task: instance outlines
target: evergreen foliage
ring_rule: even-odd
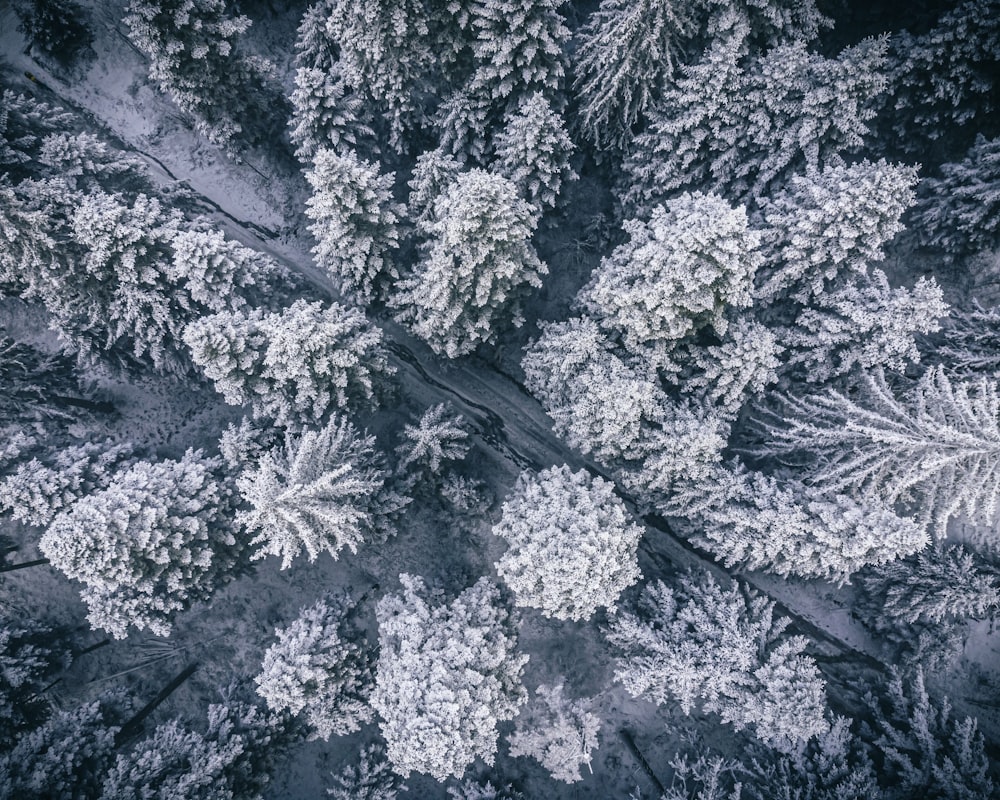
[[[10,610],[4,610],[0,623],[0,752],[16,746],[25,734],[44,720],[48,710],[48,704],[42,693],[52,678],[69,665],[69,655],[54,645],[53,630],[36,624],[23,625],[14,622]],[[4,785],[0,775],[0,789]]]
[[[837,286],[842,280],[866,274],[869,264],[884,259],[886,245],[905,228],[900,219],[913,201],[917,175],[914,167],[864,160],[850,165],[828,164],[819,172],[791,176],[787,184],[775,194],[760,200],[762,223],[760,255],[764,264],[758,273],[756,296],[771,302],[787,292],[804,304],[812,297],[821,297],[828,288]]]
[[[430,238],[415,272],[400,282],[393,304],[401,309],[396,318],[405,323],[437,353],[452,358],[471,353],[478,344],[495,339],[495,325],[503,318],[518,327],[522,322],[519,299],[528,287],[539,288],[547,268],[539,259],[529,241],[537,222],[533,207],[518,196],[518,189],[509,179],[477,169],[460,174],[434,206],[434,217],[420,228]]]
[[[204,733],[188,730],[174,719],[159,725],[151,735],[139,742],[133,750],[118,755],[106,778],[100,800],[260,800],[269,781],[275,762],[287,749],[295,733],[287,717],[266,712],[257,706],[234,702],[226,705],[214,704],[209,706],[207,727]]]
[[[726,591],[707,574],[683,576],[675,590],[660,581],[647,585],[639,602],[638,613],[620,612],[608,628],[608,640],[620,651],[616,675],[632,696],[643,696],[659,704],[675,699],[685,714],[690,714],[696,705],[740,729],[753,725],[756,736],[772,747],[791,752],[815,735],[826,733],[824,683],[813,659],[803,654],[807,641],[804,637],[782,635],[790,620],[774,616],[774,602],[735,584]]]
[[[593,751],[598,747],[599,718],[590,712],[591,700],[572,701],[562,695],[563,685],[559,683],[553,686],[540,685],[536,691],[534,701],[518,715],[515,731],[509,736],[510,756],[528,756],[537,759],[553,779],[572,784],[581,780],[580,769],[584,763],[589,769]]]
[[[99,796],[104,777],[115,759],[115,737],[125,719],[126,703],[121,695],[109,693],[92,702],[83,704],[72,710],[55,712],[43,725],[23,735],[8,753],[0,755],[0,796],[10,798],[44,798],[48,800],[88,800]]]
[[[563,182],[577,178],[571,167],[569,159],[574,147],[564,126],[562,116],[553,110],[550,103],[542,93],[535,93],[523,100],[515,113],[508,114],[503,128],[497,135],[494,147],[495,159],[490,169],[508,178],[519,187],[522,196],[535,207],[539,216],[544,210],[555,207]]]
[[[449,187],[453,185],[462,170],[462,166],[454,157],[438,149],[421,154],[416,160],[408,186],[410,190],[407,205],[407,214],[410,221],[419,227],[425,226],[436,219],[435,213],[436,201],[446,193]]]
[[[911,519],[896,515],[890,505],[874,497],[859,501],[845,494],[824,494],[794,481],[783,482],[762,472],[749,471],[738,462],[730,466],[717,466],[702,479],[678,481],[668,501],[659,507],[662,512],[685,519],[690,524],[690,540],[711,552],[728,567],[767,570],[784,576],[796,575],[843,582],[865,565],[883,563],[917,552],[929,542],[925,528]]]
[[[895,393],[881,371],[865,375],[861,391],[854,396],[835,390],[799,398],[786,395],[782,397],[784,421],[759,421],[760,430],[767,440],[755,449],[760,454],[795,455],[809,459],[809,480],[827,491],[860,491],[862,495],[890,505],[902,501],[910,505],[923,525],[931,526],[936,536],[944,537],[949,519],[960,512],[987,525],[995,516],[1000,495],[1000,398],[995,385],[987,380],[952,381],[939,366],[927,371],[908,393]]]
[[[397,470],[413,470],[418,473],[425,472],[435,476],[440,473],[445,462],[459,461],[465,457],[471,447],[469,426],[464,417],[456,412],[448,403],[440,403],[430,407],[424,412],[416,426],[405,424],[402,436],[403,442],[395,449],[398,456]]]
[[[339,773],[333,776],[335,787],[327,790],[327,794],[337,800],[397,800],[400,792],[406,791],[401,778],[393,772],[392,767],[386,759],[383,748],[377,745],[370,745],[362,748],[358,765],[349,764]]]
[[[650,117],[649,127],[634,139],[634,146],[624,164],[625,177],[620,195],[629,212],[642,214],[678,190],[694,187],[740,201],[760,199],[788,181],[792,174],[816,171],[829,164],[839,164],[841,155],[859,148],[868,129],[865,123],[874,116],[874,101],[887,83],[882,73],[887,45],[886,39],[867,39],[831,59],[809,52],[803,40],[781,45],[757,58],[743,61],[746,26],[739,24],[736,31],[714,39],[700,62],[684,68],[680,77],[666,91]]]
[[[329,273],[342,293],[362,303],[384,295],[388,285],[400,275],[389,255],[399,244],[397,222],[404,209],[392,201],[393,174],[380,175],[377,165],[360,159],[353,151],[340,154],[331,149],[323,148],[314,153],[312,166],[305,174],[314,192],[306,204],[306,215],[313,221],[309,228],[317,242],[312,250],[318,265]]]
[[[327,597],[304,609],[288,627],[276,629],[277,642],[270,646],[264,656],[261,673],[254,678],[258,693],[273,712],[288,711],[293,714],[304,714],[316,737],[328,740],[331,735],[339,736],[355,732],[373,716],[367,701],[373,684],[374,669],[367,651],[353,641],[359,637],[348,628],[348,617],[353,608],[345,598]]]
[[[231,578],[240,549],[229,523],[231,509],[226,490],[213,475],[219,464],[190,449],[181,460],[150,463],[142,460],[116,475],[108,487],[86,496],[55,517],[38,544],[42,552],[65,576],[85,583],[80,595],[88,607],[88,619],[93,627],[106,629],[116,638],[124,638],[130,625],[163,636],[169,635],[173,615],[196,601],[207,599],[218,585]]]
[[[921,182],[918,188],[918,201],[913,211],[911,226],[923,245],[942,251],[953,258],[984,250],[994,249],[1000,241],[1000,137],[988,140],[980,134],[961,162],[943,164],[940,169],[940,178],[930,177]]]
[[[880,760],[880,773],[888,787],[886,793],[887,800],[906,800],[915,796],[932,800],[987,800],[995,795],[996,787],[989,775],[989,762],[984,750],[984,741],[974,718],[955,719],[947,697],[938,702],[931,700],[925,688],[923,673],[919,671],[905,677],[896,670],[886,686],[884,702],[869,694],[868,701],[874,720],[874,744]]]
[[[412,770],[427,772],[442,781],[451,776],[460,777],[477,756],[492,765],[497,747],[498,723],[513,718],[526,698],[520,675],[528,657],[518,654],[514,623],[499,602],[499,591],[484,577],[449,603],[440,604],[419,578],[401,574],[402,595],[388,595],[377,603],[380,649],[375,690],[370,701],[382,719],[382,731],[394,771],[406,778]]]
[[[80,50],[89,46],[93,37],[85,21],[85,13],[83,8],[73,0],[34,0],[30,2],[16,2],[12,4],[20,22],[19,28],[25,35],[31,44],[37,47],[47,55],[64,62],[71,62]]]
[[[296,438],[288,438],[283,452],[264,453],[255,467],[244,473],[236,482],[250,509],[239,514],[239,521],[254,537],[250,545],[258,547],[252,558],[259,559],[271,554],[280,556],[285,570],[304,548],[311,562],[326,551],[335,559],[345,546],[354,552],[365,539],[386,531],[389,517],[395,515],[408,501],[386,487],[386,473],[376,452],[374,437],[360,435],[349,421],[333,419],[322,429],[304,431]]]
[[[249,18],[242,15],[234,17],[227,14],[225,0],[130,0],[124,20],[130,41],[150,60],[149,78],[183,111],[192,115],[196,129],[214,143],[232,149],[236,138],[244,133],[244,122],[260,116],[264,109],[261,95],[272,68],[266,60],[240,52],[239,41],[251,25]]]
[[[584,470],[576,472],[564,465],[544,470],[536,475],[524,471],[503,505],[501,519],[493,528],[493,533],[505,539],[510,547],[496,565],[497,573],[514,593],[517,605],[538,608],[543,615],[560,619],[584,620],[590,618],[601,605],[614,613],[620,593],[640,578],[636,552],[643,530],[633,522],[610,482],[592,476]]]
[[[344,306],[299,300],[280,312],[228,311],[206,316],[188,325],[183,334],[192,358],[230,405],[249,405],[256,418],[267,418],[284,427],[294,429],[324,421],[330,414],[358,403],[376,404],[389,376],[393,371],[382,343],[383,331],[371,325],[361,311]]]

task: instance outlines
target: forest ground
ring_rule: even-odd
[[[378,319],[391,341],[401,389],[396,404],[363,421],[383,441],[428,406],[447,399],[474,424],[476,444],[465,467],[486,483],[497,501],[484,519],[458,521],[443,514],[431,498],[418,498],[394,540],[335,561],[325,555],[312,565],[301,559],[283,573],[273,558],[179,617],[169,640],[141,632],[81,656],[51,693],[57,704],[70,705],[112,684],[126,686],[141,705],[189,663],[198,662],[199,670],[156,711],[154,722],[179,714],[196,723],[230,680],[256,673],[275,626],[289,623],[301,608],[329,589],[351,587],[356,597],[376,583],[383,592],[396,590],[398,572],[409,571],[456,591],[492,569],[504,546],[489,532],[500,502],[521,469],[564,463],[600,470],[560,443],[540,406],[517,383],[521,346],[535,332],[534,321],[567,317],[572,297],[607,250],[587,241],[587,231],[602,220],[598,199],[607,193],[592,175],[567,186],[564,210],[544,221],[535,241],[551,272],[544,289],[529,305],[528,325],[503,337],[488,359],[474,357],[447,364],[389,320]],[[196,135],[182,115],[147,82],[145,61],[125,40],[119,2],[98,2],[90,8],[95,52],[70,73],[27,54],[10,8],[0,8],[0,51],[5,57],[3,84],[91,116],[94,128],[140,156],[160,183],[189,186],[192,200],[231,237],[266,252],[306,276],[315,289],[333,297],[331,281],[313,266],[303,210],[308,188],[284,145],[252,148],[240,165]],[[563,675],[570,695],[599,695],[594,708],[604,722],[591,776],[572,786],[552,783],[534,761],[509,759],[502,744],[495,768],[480,773],[520,782],[530,798],[624,798],[635,785],[652,796],[656,782],[667,783],[672,754],[707,742],[726,753],[737,735],[708,716],[684,719],[677,710],[634,699],[612,680],[613,664],[599,630],[600,618],[589,623],[560,623],[528,610],[521,615],[521,648],[532,656],[525,673],[529,688]],[[120,380],[96,373],[93,378],[116,405],[116,414],[101,423],[107,431],[146,444],[164,458],[191,447],[211,450],[226,425],[242,416],[209,388],[150,376]],[[856,679],[885,672],[879,644],[848,612],[854,587],[835,587],[819,581],[790,581],[752,573],[742,576],[777,600],[814,644],[835,710],[857,711]],[[932,689],[949,693],[958,712],[978,716],[994,762],[1000,759],[1000,634],[984,622],[972,628],[959,668],[930,682]],[[6,574],[0,584],[0,602],[26,615],[87,629],[76,586],[48,566]],[[277,775],[268,797],[295,800],[323,796],[329,772],[354,759],[359,745],[376,733],[371,724],[358,735],[305,745]],[[996,298],[998,264],[980,264],[977,271],[938,267],[904,249],[895,249],[886,263],[891,278],[910,281],[931,270],[952,297],[972,292],[984,302]],[[304,3],[277,10],[263,5],[244,7],[255,21],[249,39],[258,52],[276,62],[286,93],[291,87],[290,53]],[[647,526],[639,561],[646,580],[708,561],[659,524]],[[0,322],[12,336],[57,348],[40,310],[9,301],[0,306]],[[1,530],[22,544],[17,560],[35,559],[38,533],[4,519]],[[444,798],[446,790],[430,778],[415,777],[409,781],[413,798]],[[371,601],[364,615],[373,642],[376,637]],[[982,536],[987,532],[958,526],[955,535]],[[96,643],[104,637],[91,631],[83,637]]]

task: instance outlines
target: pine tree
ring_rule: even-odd
[[[362,97],[346,84],[337,56],[335,42],[327,31],[327,22],[337,11],[340,0],[319,0],[306,10],[299,27],[295,48],[295,89],[291,96],[292,114],[289,120],[291,142],[296,146],[296,156],[303,162],[309,161],[318,150],[326,148],[342,153],[374,137],[374,132],[364,121],[364,105]]]
[[[435,476],[440,473],[445,462],[459,461],[465,457],[472,445],[469,441],[470,430],[465,418],[459,414],[447,403],[440,403],[430,407],[424,412],[416,426],[405,424],[402,436],[403,442],[395,449],[398,456],[397,470],[412,470],[418,474],[425,473]]]
[[[515,731],[509,736],[510,756],[528,756],[537,759],[554,780],[572,783],[581,780],[580,769],[584,763],[589,769],[593,751],[597,749],[600,719],[589,711],[592,701],[588,700],[572,701],[562,695],[563,685],[559,683],[553,686],[541,685],[537,688],[534,702],[518,715]]]
[[[422,228],[436,219],[435,207],[438,199],[443,197],[462,171],[462,166],[456,159],[438,149],[421,154],[416,160],[408,186],[410,190],[407,205],[407,216],[412,223]]]
[[[43,274],[58,259],[56,239],[52,235],[50,222],[45,212],[31,207],[17,190],[11,187],[5,177],[0,177],[0,291],[11,295],[25,293],[33,276]]]
[[[760,472],[749,471],[738,462],[730,466],[718,466],[699,479],[677,481],[669,501],[660,505],[660,512],[685,519],[690,527],[690,540],[714,554],[728,567],[763,569],[783,576],[796,575],[843,582],[865,565],[880,564],[917,552],[929,542],[925,529],[914,520],[896,515],[890,506],[874,497],[859,501],[843,494],[824,495],[795,481],[782,482]]]
[[[276,761],[288,748],[294,738],[294,728],[287,717],[268,713],[256,706],[234,701],[228,705],[214,704],[209,706],[207,727],[204,733],[188,730],[174,719],[160,725],[131,751],[119,754],[105,781],[99,800],[145,800],[152,798],[167,800],[260,800]]]
[[[91,44],[93,36],[86,23],[86,13],[80,5],[72,0],[34,0],[34,2],[19,2],[11,3],[20,20],[19,29],[33,46],[37,47],[47,55],[65,63],[71,63],[79,52]]]
[[[293,429],[323,421],[332,413],[359,402],[375,405],[392,371],[382,342],[383,332],[370,324],[361,311],[339,305],[299,300],[283,311],[267,314],[259,310],[222,312],[201,318],[186,327],[183,336],[193,359],[230,405],[249,405],[257,418],[269,418],[284,427]]]
[[[244,123],[266,112],[261,96],[272,67],[266,60],[240,52],[239,40],[252,24],[247,16],[228,16],[224,0],[131,0],[124,18],[130,41],[150,59],[150,79],[183,111],[192,115],[196,129],[214,143],[230,149],[234,147],[234,139],[244,133]]]
[[[376,685],[370,702],[382,719],[381,727],[393,769],[405,778],[414,770],[426,772],[442,781],[451,776],[460,777],[477,756],[492,765],[497,747],[498,723],[513,718],[526,698],[520,675],[528,657],[518,654],[515,625],[499,601],[499,590],[484,577],[449,603],[434,603],[435,595],[428,591],[421,579],[401,574],[402,595],[387,595],[377,605],[380,646]]]
[[[442,197],[434,204],[435,217],[421,228],[431,238],[414,273],[400,282],[393,304],[400,309],[397,318],[405,323],[437,353],[452,358],[471,353],[479,343],[495,339],[494,327],[502,316],[518,327],[522,322],[519,299],[528,286],[538,288],[547,269],[528,242],[537,222],[533,208],[518,196],[517,187],[506,178],[477,169],[460,174]]]
[[[933,278],[920,278],[912,289],[890,287],[886,274],[875,269],[869,278],[860,278],[837,289],[820,295],[813,306],[803,309],[798,315],[793,326],[782,330],[780,339],[792,350],[787,362],[791,365],[801,364],[805,368],[804,377],[808,382],[824,382],[858,369],[867,370],[882,366],[902,373],[908,363],[920,362],[916,337],[940,330],[939,320],[949,312],[941,289]]]
[[[995,516],[1000,498],[1000,402],[995,385],[987,380],[952,382],[940,367],[927,371],[910,391],[898,397],[880,371],[865,375],[861,391],[854,397],[835,390],[799,398],[782,396],[784,421],[759,421],[759,429],[768,440],[755,449],[761,454],[798,455],[812,460],[809,480],[829,492],[855,490],[890,505],[903,500],[915,510],[922,524],[932,526],[935,535],[944,537],[949,519],[960,512],[987,525]]]
[[[99,188],[110,193],[118,192],[130,196],[135,194],[136,187],[148,187],[148,171],[143,162],[130,153],[111,146],[104,140],[88,132],[72,133],[60,132],[47,134],[42,140],[38,158],[44,173],[66,180],[73,188],[89,192]]]
[[[928,150],[936,140],[947,137],[953,139],[965,128],[974,127],[975,123],[993,112],[997,104],[995,81],[996,64],[1000,59],[1000,4],[995,0],[968,0],[944,11],[936,25],[924,34],[914,35],[905,30],[893,36],[890,42],[889,78],[892,91],[885,104],[885,127],[879,134],[896,148],[912,153]]]
[[[755,253],[757,237],[749,228],[743,208],[734,209],[716,195],[684,194],[665,205],[654,208],[648,222],[633,219],[623,224],[629,240],[604,259],[587,286],[578,294],[578,303],[618,340],[630,354],[658,365],[667,361],[674,342],[710,324],[720,333],[726,333],[725,308],[750,306],[753,276],[760,262]]]
[[[305,174],[314,192],[306,204],[306,215],[314,222],[309,227],[317,243],[312,250],[318,265],[329,273],[342,293],[364,303],[384,294],[392,280],[399,277],[399,273],[387,254],[399,245],[397,222],[404,209],[392,201],[393,173],[380,175],[376,164],[361,160],[353,151],[341,155],[324,147],[315,153],[312,167]]]
[[[85,703],[71,710],[55,712],[42,726],[24,734],[11,751],[0,756],[0,796],[11,798],[45,798],[49,800],[82,800],[99,797],[104,777],[115,759],[115,737],[125,719],[126,703],[121,694],[109,693],[92,702]]]
[[[93,627],[106,629],[116,638],[124,638],[130,625],[164,636],[169,635],[173,615],[196,601],[207,599],[218,585],[229,579],[240,550],[229,523],[231,511],[228,495],[213,474],[219,463],[204,459],[200,451],[188,451],[180,461],[138,462],[117,475],[107,488],[86,496],[55,517],[40,541],[40,550],[65,576],[85,583],[80,595],[88,607],[88,619]]]
[[[906,676],[904,689],[904,675],[894,670],[884,693],[885,702],[869,694],[868,701],[874,720],[873,743],[881,761],[880,772],[888,786],[886,795],[889,800],[905,800],[914,796],[931,800],[986,800],[995,796],[996,787],[989,775],[989,761],[984,751],[984,741],[974,718],[955,719],[947,696],[939,702],[933,702],[927,694],[922,671]]]
[[[553,110],[550,103],[542,93],[535,93],[523,100],[515,113],[508,114],[502,130],[498,133],[494,146],[495,160],[491,166],[492,170],[506,177],[519,187],[522,196],[535,207],[539,216],[544,210],[555,207],[563,182],[577,178],[570,165],[569,156],[575,148],[564,127],[562,116]]]
[[[695,759],[683,754],[676,754],[669,764],[673,772],[670,784],[659,800],[742,800],[742,784],[734,778],[741,776],[744,771],[738,762],[726,760],[719,756],[702,755]],[[643,800],[638,788],[630,795],[629,800]]]
[[[864,605],[877,613],[870,616],[878,627],[892,627],[900,622],[938,624],[959,620],[984,618],[1000,605],[1000,578],[962,545],[939,546],[924,549],[911,558],[893,561],[861,574]]]
[[[685,714],[690,714],[700,699],[700,706],[740,729],[754,724],[756,736],[772,747],[791,752],[812,737],[826,732],[824,684],[813,659],[801,654],[808,641],[803,637],[782,635],[790,620],[774,616],[774,602],[735,584],[726,591],[707,573],[682,577],[676,590],[659,581],[646,587],[639,603],[639,615],[621,611],[608,629],[608,639],[620,652],[616,676],[633,696],[643,696],[660,704],[674,698]]]
[[[15,622],[11,610],[5,610],[0,618],[0,753],[16,745],[27,733],[44,721],[49,709],[43,693],[52,678],[69,665],[70,656],[59,647],[52,629],[38,624],[24,624]]]
[[[924,360],[934,365],[939,365],[952,377],[970,377],[984,374],[992,376],[1000,374],[1000,308],[985,308],[974,300],[969,306],[949,309],[949,315],[942,323],[943,328],[935,347],[924,353]]]
[[[640,578],[636,552],[643,528],[632,522],[623,502],[615,494],[613,484],[583,471],[575,472],[565,465],[544,470],[536,475],[524,471],[503,505],[501,519],[493,528],[493,533],[505,539],[510,547],[496,565],[497,573],[514,593],[517,605],[538,608],[543,615],[560,619],[584,620],[590,618],[601,605],[614,613],[620,593]]]
[[[580,106],[577,124],[585,137],[599,150],[611,147],[623,150],[631,139],[634,127],[659,98],[683,55],[684,41],[697,32],[699,4],[673,0],[603,0],[598,8],[576,34],[577,39],[573,63],[574,87]]]
[[[883,800],[884,796],[878,784],[871,760],[862,741],[851,732],[849,719],[842,717],[835,717],[829,730],[814,737],[801,751],[785,754],[768,751],[752,761],[751,777],[746,787],[752,800],[876,800]]]
[[[335,4],[325,27],[339,53],[339,68],[347,85],[383,113],[389,127],[389,145],[401,153],[406,147],[404,136],[427,112],[426,99],[443,96],[456,80],[456,68],[466,48],[464,29],[468,23],[467,11],[425,0],[405,0],[401,3],[382,0],[361,0],[357,2]]]
[[[72,124],[72,116],[59,107],[53,107],[26,94],[15,94],[12,90],[4,89],[0,92],[0,166],[4,167],[7,179],[16,184],[33,172],[32,167],[36,166],[42,140],[48,134],[55,133]]]
[[[634,140],[634,146],[626,162],[621,197],[630,212],[640,214],[678,190],[694,186],[739,201],[758,199],[774,191],[793,175],[839,163],[840,155],[860,147],[868,130],[865,123],[874,115],[873,103],[886,84],[882,71],[887,45],[886,39],[867,39],[831,59],[809,52],[803,40],[779,46],[760,57],[743,62],[746,27],[741,23],[736,30],[715,40],[698,63],[685,68],[651,114],[649,127]]]
[[[741,316],[726,326],[726,333],[718,344],[695,349],[691,357],[699,372],[684,381],[684,386],[692,390],[701,390],[707,403],[727,419],[734,419],[749,398],[762,393],[766,387],[777,380],[777,369],[780,364],[779,355],[786,349],[778,342],[779,334],[757,321]]]
[[[828,164],[818,173],[791,176],[785,187],[774,195],[760,200],[763,227],[761,234],[762,269],[758,272],[757,295],[770,302],[788,292],[804,303],[823,294],[829,285],[836,286],[839,280],[866,273],[869,264],[884,259],[884,246],[905,228],[900,219],[913,201],[917,175],[914,167],[865,160],[851,165]]]
[[[525,796],[508,784],[500,784],[495,786],[489,781],[478,781],[466,780],[456,786],[449,786],[447,790],[450,800],[526,800]]]
[[[285,570],[304,548],[311,562],[326,551],[335,559],[344,546],[356,553],[358,544],[388,529],[388,520],[408,501],[385,487],[386,473],[376,452],[374,437],[360,435],[349,421],[332,419],[323,429],[303,431],[297,438],[288,438],[283,452],[263,454],[257,465],[239,478],[237,484],[250,509],[239,514],[238,520],[251,533],[256,534],[250,544],[258,548],[252,557],[257,559],[272,555],[280,556]]]
[[[348,765],[339,773],[333,776],[336,787],[327,790],[327,794],[337,800],[397,800],[400,792],[407,790],[399,776],[395,774],[385,756],[384,750],[379,745],[370,745],[363,748],[360,753],[360,759],[357,765]]]
[[[278,641],[270,646],[264,656],[261,673],[256,676],[257,691],[273,712],[288,711],[293,714],[304,713],[316,737],[328,740],[331,735],[339,736],[355,732],[373,716],[368,701],[374,678],[374,670],[368,653],[354,641],[359,637],[348,628],[348,617],[353,607],[346,598],[326,597],[313,605],[302,609],[290,626],[275,630]]]
[[[35,459],[20,465],[16,470],[0,479],[0,511],[10,512],[15,519],[30,525],[47,526],[57,514],[70,508],[74,502],[85,496],[108,487],[115,473],[134,462],[132,445],[107,441],[76,444],[59,451],[48,464]]]
[[[912,215],[911,227],[917,234],[921,243],[954,257],[994,248],[1000,241],[1000,137],[988,140],[980,134],[961,162],[943,164],[940,168],[940,178],[928,177],[918,187],[918,201]]]
[[[281,293],[275,285],[291,281],[288,271],[267,255],[225,237],[221,231],[205,226],[199,226],[178,232],[170,240],[171,262],[166,271],[171,280],[184,287],[194,303],[212,312],[246,308],[248,302],[262,295],[265,302],[277,300]]]

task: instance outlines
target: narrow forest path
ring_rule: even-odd
[[[154,178],[166,186],[185,182],[199,205],[228,235],[269,255],[305,277],[313,288],[330,300],[337,295],[332,280],[313,265],[306,240],[298,233],[306,227],[301,207],[294,211],[295,190],[275,186],[275,182],[293,182],[298,176],[268,177],[249,164],[236,164],[218,153],[203,180],[197,180],[188,153],[207,149],[192,131],[170,133],[189,140],[187,149],[175,145],[152,152],[146,143],[153,116],[177,113],[162,96],[151,104],[147,86],[140,101],[131,90],[131,78],[96,84],[93,69],[80,85],[52,72],[23,52],[5,46],[4,51],[17,72],[8,77],[14,89],[30,91],[42,100],[82,113],[121,146],[147,163]],[[514,379],[475,357],[446,363],[390,319],[375,319],[386,333],[392,362],[405,392],[411,389],[435,402],[449,401],[472,422],[481,440],[521,470],[565,463],[610,478],[602,467],[580,456],[557,437],[543,408]],[[640,561],[646,581],[672,570],[701,567],[718,576],[738,577],[777,602],[780,612],[792,618],[795,629],[815,642],[814,650],[835,695],[835,710],[857,716],[865,714],[858,693],[852,689],[858,678],[888,674],[888,665],[881,660],[876,642],[850,616],[829,586],[784,580],[767,575],[726,570],[673,532],[666,520],[647,516]],[[1000,710],[983,707],[983,699],[954,696],[951,701],[959,713],[978,717],[992,748],[1000,748]],[[276,221],[282,214],[299,216],[283,233]],[[279,196],[284,207],[270,216],[263,210]],[[138,60],[136,53],[116,53],[118,59]],[[620,494],[636,509],[636,500],[619,487]],[[108,29],[107,34],[120,37],[122,32]]]

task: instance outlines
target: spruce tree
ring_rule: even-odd
[[[173,616],[194,602],[207,599],[217,587],[233,577],[232,569],[241,551],[231,526],[232,507],[226,489],[214,477],[219,463],[204,458],[200,451],[188,451],[182,459],[150,463],[142,460],[116,475],[108,487],[82,498],[54,518],[39,544],[42,553],[65,575],[84,584],[80,594],[88,607],[88,619],[93,627],[105,629],[116,638],[124,638],[130,625],[163,636],[169,635]]]
[[[498,589],[484,577],[453,600],[443,604],[421,579],[401,574],[402,595],[388,595],[377,603],[380,647],[376,681],[371,703],[382,719],[381,726],[392,768],[405,778],[414,770],[429,773],[439,780],[461,776],[477,757],[492,765],[497,747],[499,723],[513,718],[526,698],[520,675],[528,657],[518,654],[515,624],[500,602]]]
[[[430,238],[415,272],[400,282],[393,304],[400,309],[396,316],[437,353],[452,358],[471,353],[478,344],[495,339],[495,325],[503,318],[518,327],[522,322],[519,300],[528,287],[541,287],[541,276],[548,271],[528,242],[537,222],[533,207],[519,197],[517,188],[509,179],[477,169],[460,174],[434,206],[434,218],[423,225],[421,230]]]

